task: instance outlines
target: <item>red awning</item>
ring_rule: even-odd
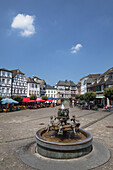
[[[38,98],[37,97],[36,102],[41,102],[46,101],[40,98]]]
[[[36,100],[30,100],[27,102],[31,103],[36,102]]]
[[[74,98],[70,99],[73,100],[77,100]]]
[[[22,102],[26,102],[30,101],[30,98],[29,97],[25,97],[22,101]]]

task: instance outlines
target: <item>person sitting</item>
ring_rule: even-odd
[[[74,133],[77,134],[79,132],[79,128],[80,124],[79,122],[75,120],[75,115],[73,115],[71,121],[71,128],[72,128]]]
[[[53,128],[54,121],[53,116],[50,116],[50,122],[47,127],[47,132],[49,132],[51,128],[52,126]]]

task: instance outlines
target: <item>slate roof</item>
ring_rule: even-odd
[[[1,68],[0,71],[12,72],[11,73],[13,72],[4,68]]]
[[[18,73],[24,75],[26,75],[18,69],[14,70],[11,70],[13,78],[14,77],[18,74]]]
[[[94,78],[92,79],[99,77],[101,74],[92,73],[87,76],[83,77],[78,81],[84,80],[82,79],[87,78],[89,79]]]
[[[43,85],[47,85],[46,84],[45,80],[43,80],[35,76],[33,78],[35,82],[38,82],[36,83],[40,84],[40,88],[43,89]],[[35,81],[35,79],[36,79],[36,80]]]
[[[74,82],[70,80],[71,81],[64,80],[66,81],[60,81],[62,80],[58,81],[59,82],[55,85],[58,86],[76,86]]]
[[[94,84],[92,84],[88,87],[93,87],[101,85],[113,85],[113,79],[111,79],[110,74],[113,74],[113,67],[107,70],[107,71],[102,74],[97,78],[94,80]],[[108,78],[105,82],[104,76],[105,78],[105,74]],[[99,82],[97,84],[97,80],[98,78]]]
[[[39,78],[40,77],[34,76],[32,77],[35,78],[38,80],[43,80]]]
[[[29,77],[25,78],[27,79],[27,83],[32,83],[39,84],[32,79],[34,78]]]
[[[55,90],[57,88],[53,88],[55,87],[49,85],[48,83],[46,86],[46,89],[51,89]]]

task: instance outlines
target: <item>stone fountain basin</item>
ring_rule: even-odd
[[[80,128],[80,132],[87,138],[83,140],[82,141],[70,143],[70,142],[68,143],[54,142],[46,140],[42,138],[42,134],[46,132],[46,129],[44,128],[37,131],[36,136],[36,140],[37,146],[36,151],[41,155],[49,158],[60,159],[66,159],[77,158],[85,155],[91,152],[93,148],[92,146],[92,142],[93,138],[91,134],[87,131],[83,129]]]

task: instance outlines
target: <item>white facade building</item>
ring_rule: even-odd
[[[46,96],[49,98],[58,98],[58,96],[57,89],[49,85],[46,85]]]
[[[45,80],[43,80],[35,76],[34,75],[33,79],[36,83],[40,84],[40,96],[42,96],[46,94],[46,84]]]
[[[56,83],[56,86],[54,87],[56,87],[60,98],[67,98],[74,97],[76,93],[76,89],[77,91],[76,86],[74,82],[70,80],[71,81],[64,80],[66,81],[58,81],[60,82]]]
[[[11,92],[12,78],[12,72],[3,68],[1,69],[0,70],[0,96],[3,97],[11,97]]]
[[[27,80],[25,74],[23,73],[18,69],[16,70],[12,70],[13,75],[12,84],[12,96],[18,95],[21,96],[26,97],[27,95]]]
[[[81,79],[81,94],[85,94],[87,91],[87,84],[86,79],[87,81],[88,77],[85,77]]]
[[[37,95],[35,96],[40,97],[40,84],[36,83],[32,78],[28,77],[27,80],[27,97],[30,97],[32,95]]]

